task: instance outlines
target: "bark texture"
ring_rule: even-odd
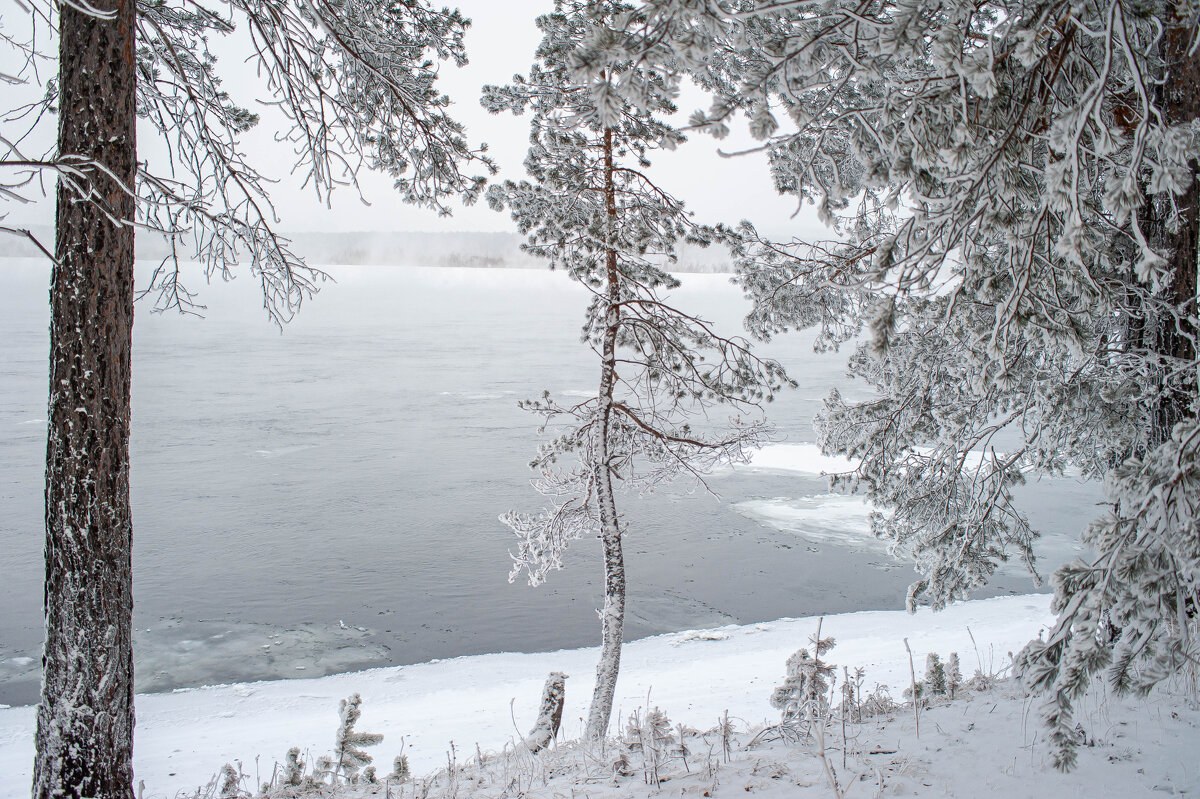
[[[609,435],[616,378],[616,345],[620,322],[620,291],[616,247],[610,246],[606,252],[607,292],[607,307],[601,355],[602,369],[599,391],[600,415],[596,453],[596,488],[604,556],[604,606],[600,613],[602,632],[601,650],[593,696],[586,727],[586,738],[599,741],[606,735],[611,715],[621,655],[626,586],[622,546],[622,533],[615,503],[609,451]],[[605,183],[604,187],[610,237],[615,237],[617,220],[612,131],[606,129],[603,143]]]
[[[1188,191],[1175,199],[1180,212],[1179,228],[1174,230],[1161,226],[1171,282],[1167,289],[1167,302],[1177,310],[1177,318],[1163,320],[1157,350],[1170,363],[1189,363],[1195,359],[1195,339],[1197,332],[1192,322],[1196,314],[1198,257],[1200,253],[1200,184],[1197,163],[1192,163],[1193,179]],[[1176,8],[1174,23],[1163,39],[1163,48],[1167,72],[1163,85],[1163,107],[1169,124],[1185,124],[1200,118],[1200,53],[1190,51],[1192,32],[1185,20],[1186,8]],[[1168,437],[1174,425],[1193,414],[1197,390],[1196,377],[1193,373],[1170,387],[1160,401],[1153,424],[1155,435],[1151,443],[1157,445]]]
[[[57,193],[56,261],[51,286],[50,362],[45,506],[45,639],[42,700],[38,709],[33,799],[56,797],[130,799],[133,795],[132,751],[133,709],[131,523],[129,480],[131,345],[133,310],[134,201],[129,191],[135,176],[134,0],[91,0],[94,7],[112,18],[83,13],[65,3],[60,6],[60,81],[58,149],[60,158],[77,160],[88,197],[60,181]]]

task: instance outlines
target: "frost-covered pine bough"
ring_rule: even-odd
[[[630,6],[612,2],[556,2],[554,12],[537,19],[544,36],[529,74],[504,87],[485,87],[483,102],[492,112],[532,113],[531,144],[525,164],[532,181],[509,182],[489,188],[488,202],[498,210],[508,209],[527,241],[523,248],[565,271],[591,296],[581,337],[600,359],[597,395],[575,404],[563,404],[548,394],[522,405],[543,417],[556,436],[542,447],[532,465],[541,473],[535,487],[553,503],[540,514],[510,513],[501,518],[518,536],[512,579],[524,571],[534,586],[559,567],[569,541],[596,534],[603,542],[605,577],[601,656],[585,733],[590,739],[602,739],[608,728],[620,658],[626,592],[622,548],[624,529],[615,494],[621,486],[645,492],[682,473],[699,478],[715,464],[743,458],[765,433],[758,406],[786,381],[778,365],[755,358],[744,339],[722,337],[704,320],[673,306],[664,293],[679,284],[661,265],[672,261],[682,240],[704,245],[732,237],[732,230],[696,226],[679,201],[650,180],[647,156],[653,149],[676,146],[683,138],[657,116],[674,110],[664,98],[635,105],[614,92],[596,96],[573,77],[569,58],[583,40],[611,34]],[[724,427],[709,422],[705,411],[724,402],[738,414]],[[663,79],[651,68],[639,76],[653,87]]]
[[[449,196],[477,197],[483,180],[463,171],[491,165],[465,143],[460,125],[445,114],[446,98],[435,88],[436,60],[464,61],[462,16],[418,2],[393,3],[376,0],[215,1],[95,0],[87,2],[20,0],[0,29],[0,43],[17,56],[0,81],[36,98],[26,106],[5,109],[0,125],[0,231],[32,239],[53,262],[46,493],[46,561],[44,679],[37,728],[33,796],[127,799],[133,795],[131,756],[133,727],[131,514],[129,500],[130,371],[135,227],[168,236],[174,249],[141,292],[157,293],[162,308],[195,309],[194,296],[179,282],[179,261],[195,257],[211,275],[229,276],[240,259],[261,285],[267,314],[282,324],[314,290],[322,274],[306,266],[276,231],[265,179],[244,157],[238,140],[258,120],[222,89],[208,41],[241,26],[252,49],[243,70],[254,70],[289,126],[281,136],[295,148],[295,167],[323,197],[366,167],[386,171],[405,200],[444,210]],[[51,245],[3,221],[9,204],[42,195],[49,177],[57,181],[56,241]],[[143,131],[164,139],[169,156],[157,165],[139,159],[134,140],[139,119]],[[57,121],[57,142],[48,152],[27,152],[43,127]],[[49,77],[54,59],[42,53],[57,38],[58,78]]]
[[[672,83],[648,84],[612,65],[676,63],[713,92],[713,106],[693,116],[694,125],[721,137],[740,113],[770,156],[776,190],[811,202],[839,235],[832,243],[757,244],[773,263],[769,270],[746,268],[742,277],[759,306],[752,320],[764,336],[791,327],[822,326],[821,343],[844,341],[865,325],[871,335],[850,362],[853,373],[878,390],[878,399],[856,404],[832,395],[817,425],[825,449],[861,459],[861,468],[841,482],[866,493],[880,509],[873,527],[921,572],[909,600],[942,606],[983,583],[1003,560],[1016,556],[1033,565],[1034,530],[1012,504],[1012,488],[1030,474],[1059,474],[1069,465],[1106,484],[1113,508],[1082,534],[1095,553],[1055,573],[1057,627],[1022,656],[1026,677],[1049,697],[1044,710],[1062,768],[1074,763],[1071,704],[1100,672],[1119,690],[1144,691],[1166,676],[1197,665],[1194,612],[1200,593],[1200,532],[1197,525],[1197,246],[1200,203],[1196,158],[1200,92],[1197,7],[1182,0],[1067,2],[918,2],[651,0],[627,18],[627,35],[592,39],[571,59],[576,78],[633,100],[669,95]]]

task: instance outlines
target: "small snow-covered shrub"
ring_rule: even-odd
[[[945,668],[938,654],[933,651],[927,655],[926,671],[924,683],[928,693],[931,697],[945,696],[948,692],[947,679]]]
[[[956,652],[952,652],[947,660],[943,661],[936,652],[930,652],[927,656],[924,678],[903,691],[903,698],[918,702],[924,707],[939,699],[954,699],[962,689],[964,685],[959,658]],[[978,690],[986,690],[993,684],[994,679],[986,676],[979,670],[969,684]]]
[[[927,690],[924,681],[918,681],[909,687],[903,690],[902,697],[910,702],[914,702],[919,703],[922,708],[928,706]]]
[[[360,769],[371,764],[373,760],[372,756],[365,751],[363,747],[376,745],[384,739],[382,734],[358,732],[354,728],[361,715],[361,696],[357,693],[339,703],[339,716],[341,721],[337,733],[332,761],[333,765],[332,781],[336,782],[339,776],[350,782],[358,780]]]
[[[305,764],[300,758],[300,751],[298,747],[292,747],[288,751],[286,756],[282,778],[282,784],[289,786],[298,786],[302,784],[304,777]]]
[[[299,747],[293,747],[287,752],[281,773],[263,786],[262,796],[304,796],[324,785],[351,784],[361,782],[375,785],[378,781],[375,768],[371,765],[373,758],[362,748],[380,743],[384,737],[380,734],[359,732],[354,729],[361,715],[361,696],[356,693],[339,703],[339,724],[335,737],[334,752],[318,757],[309,774],[307,762],[301,760]],[[403,756],[396,759],[397,768]],[[390,774],[388,779],[396,779],[395,774]],[[407,760],[404,764],[407,777]]]
[[[408,760],[406,755],[401,754],[396,756],[393,762],[393,771],[388,775],[388,779],[400,782],[407,780],[411,775]]]
[[[968,683],[969,687],[977,691],[988,691],[995,687],[998,680],[996,676],[986,673],[981,669],[977,668],[972,678]]]
[[[897,709],[898,705],[892,698],[886,685],[876,685],[874,690],[861,699],[856,710],[856,721],[891,715]]]
[[[771,705],[781,710],[782,723],[801,721],[810,710],[816,715],[824,715],[829,709],[828,694],[835,667],[820,660],[836,643],[832,637],[821,639],[818,634],[812,638],[813,654],[806,648],[801,648],[789,658],[786,664],[786,675],[783,683],[775,688],[770,699]]]
[[[661,771],[669,761],[678,758],[685,763],[689,751],[683,740],[684,727],[673,728],[666,714],[656,707],[642,716],[636,711],[629,716],[624,732],[619,739],[613,763],[613,772],[625,776],[631,776],[637,772],[638,766],[634,764],[635,755],[640,756],[640,768],[647,784],[656,785],[661,781]]]
[[[950,699],[954,699],[962,687],[963,681],[958,654],[952,651],[945,665],[946,685]]]
[[[240,788],[244,776],[241,772],[240,767],[236,768],[231,764],[226,762],[220,773],[219,799],[240,799],[247,794]]]

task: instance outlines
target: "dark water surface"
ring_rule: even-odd
[[[133,452],[137,682],[142,691],[227,681],[292,677],[504,650],[533,651],[595,644],[601,581],[597,541],[577,541],[565,570],[537,589],[507,582],[512,535],[496,518],[503,510],[540,508],[527,465],[535,450],[537,420],[516,408],[516,401],[548,390],[565,398],[593,391],[597,366],[578,339],[584,293],[561,274],[536,271],[331,266],[336,277],[282,334],[266,320],[250,279],[204,288],[205,318],[160,315],[139,304],[135,326]],[[743,468],[718,474],[709,481],[720,500],[686,482],[644,498],[627,497],[628,637],[737,622],[900,606],[912,571],[893,562],[867,534],[863,507],[831,494],[817,474]],[[0,258],[0,627],[0,704],[36,702],[41,631],[42,489],[45,427],[48,271],[39,261]],[[806,336],[787,336],[765,350],[785,363],[801,386],[768,408],[783,440],[812,442],[811,416],[834,385],[854,397],[839,355],[813,355]],[[1026,511],[1046,530],[1046,568],[1072,554],[1077,531],[1099,497],[1094,487],[1060,479],[1025,488]],[[736,331],[746,305],[725,276],[687,276],[677,302]],[[1029,580],[1016,572],[1001,575],[983,595],[1031,589]]]

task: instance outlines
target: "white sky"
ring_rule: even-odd
[[[505,83],[516,73],[526,74],[540,36],[533,19],[553,8],[550,0],[458,0],[457,5],[474,22],[465,39],[471,63],[461,70],[443,63],[441,81],[454,102],[450,112],[467,125],[467,139],[473,144],[484,141],[502,170],[496,179],[524,177],[522,163],[527,145],[527,119],[484,112],[477,100],[484,83]],[[274,142],[272,121],[265,113],[263,122],[245,137],[244,145],[252,163],[266,175],[279,180],[271,193],[281,218],[282,231],[394,231],[513,230],[508,215],[490,211],[483,202],[474,207],[456,206],[452,217],[444,218],[400,202],[386,177],[365,173],[359,177],[368,205],[363,205],[351,189],[335,191],[331,209],[316,200],[313,190],[301,188],[301,179],[288,174],[292,157],[289,145]],[[778,237],[820,238],[828,234],[809,205],[798,214],[795,198],[778,197],[771,184],[765,160],[760,154],[722,158],[717,148],[738,149],[754,144],[748,136],[719,142],[699,134],[675,152],[655,154],[653,174],[662,185],[684,199],[700,221],[734,223],[748,217],[766,234]],[[235,38],[228,44],[213,42],[221,61],[226,88],[244,105],[262,111],[256,99],[266,96],[265,88],[255,82],[252,68],[242,65]],[[45,201],[21,207],[0,208],[0,213],[9,211],[9,223],[51,224],[54,203]],[[681,120],[706,101],[699,91],[680,102]],[[148,131],[139,146],[150,146]]]

